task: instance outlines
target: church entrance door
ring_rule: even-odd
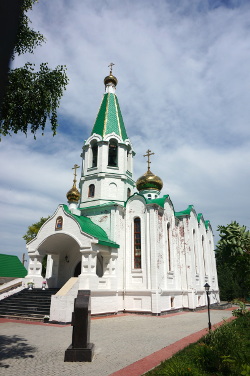
[[[81,261],[76,265],[74,273],[74,277],[78,277],[81,273]]]

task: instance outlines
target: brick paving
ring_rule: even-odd
[[[152,368],[166,356],[175,352],[203,334],[204,332],[197,333],[207,327],[207,311],[185,312],[158,317],[142,315],[121,315],[91,320],[91,342],[95,344],[95,354],[92,363],[64,363],[64,352],[71,343],[72,333],[72,327],[0,319],[0,375],[13,376],[23,375],[28,376],[57,376],[61,375],[70,376],[111,376],[138,376]],[[215,324],[231,317],[231,310],[211,310],[211,323]]]

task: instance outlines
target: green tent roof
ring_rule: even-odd
[[[63,205],[64,210],[74,218],[79,224],[83,232],[84,232],[98,239],[98,243],[104,245],[115,248],[119,248],[120,246],[116,243],[109,239],[105,231],[99,226],[92,222],[90,218],[83,216],[78,216],[71,213],[67,206],[68,205]]]
[[[118,100],[115,94],[111,93],[106,93],[103,97],[101,105],[91,134],[92,135],[95,133],[103,137],[114,132],[116,134],[121,137],[123,141],[128,139],[120,108]]]
[[[27,271],[17,256],[2,254],[0,254],[0,277],[11,277],[22,278],[26,276],[27,275]]]

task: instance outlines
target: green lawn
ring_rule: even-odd
[[[164,375],[173,376],[232,376],[230,375],[238,376],[243,375],[250,376],[250,311],[242,316],[228,323],[223,324],[214,331],[207,334],[196,343],[189,346],[161,364],[153,370],[145,374],[148,376],[160,376]]]

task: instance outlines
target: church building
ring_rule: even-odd
[[[61,204],[41,228],[36,238],[28,243],[29,267],[25,282],[32,281],[36,287],[41,287],[45,280],[48,288],[59,288],[58,292],[51,298],[50,321],[70,322],[77,290],[91,290],[91,314],[103,314],[123,312],[134,312],[158,315],[175,310],[188,309],[193,310],[207,304],[204,284],[209,283],[211,292],[210,299],[211,304],[219,302],[219,298],[213,235],[210,223],[190,205],[183,211],[176,212],[168,194],[162,195],[163,181],[151,172],[150,157],[154,154],[149,149],[145,154],[148,166],[146,172],[135,181],[133,174],[133,163],[135,152],[126,131],[116,92],[118,80],[113,74],[111,66],[110,74],[104,79],[105,91],[91,134],[84,144],[81,152],[82,162],[79,192],[76,186],[76,171],[80,167],[75,164],[73,185],[67,194],[68,204]],[[46,277],[42,278],[42,260],[47,255]]]

